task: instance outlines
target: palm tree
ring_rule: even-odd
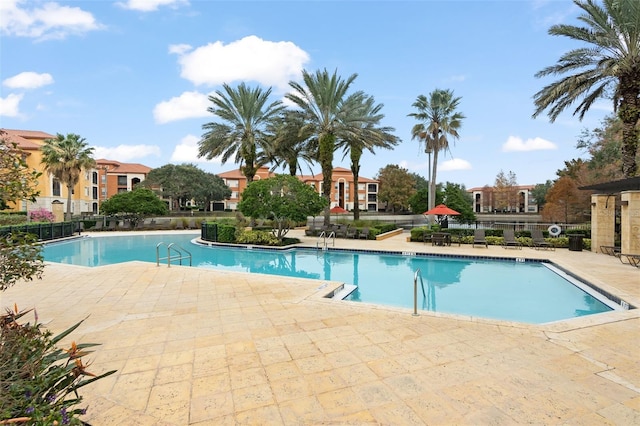
[[[207,131],[199,142],[199,157],[205,157],[209,160],[221,156],[222,165],[234,155],[234,161],[240,164],[240,168],[248,183],[252,182],[257,170],[266,163],[265,153],[270,150],[268,145],[272,139],[267,130],[284,107],[279,100],[267,105],[268,99],[271,93],[271,88],[264,91],[258,87],[252,89],[242,83],[235,89],[224,83],[224,92],[216,91],[215,95],[209,96],[209,100],[214,104],[207,109],[226,123],[209,122],[202,127]]]
[[[431,170],[432,174],[430,178],[429,187],[428,206],[431,210],[435,205],[438,152],[450,150],[447,135],[457,139],[459,136],[458,131],[461,127],[462,121],[465,117],[462,113],[456,111],[462,98],[455,97],[452,90],[435,89],[429,96],[419,95],[413,105],[419,112],[407,115],[415,118],[420,122],[412,127],[412,139],[417,139],[425,143],[425,152],[433,152],[433,166]]]
[[[312,74],[303,69],[303,85],[293,81],[289,83],[294,91],[285,96],[297,105],[304,115],[307,122],[307,126],[317,139],[318,145],[317,159],[320,164],[323,175],[323,196],[330,201],[332,181],[333,158],[336,147],[336,140],[350,133],[358,130],[344,121],[350,112],[358,107],[357,103],[347,101],[346,93],[358,74],[353,74],[345,80],[338,76],[336,71],[331,76],[326,69]],[[326,226],[330,225],[329,202],[324,212],[324,222]]]
[[[68,134],[65,136],[58,133],[56,138],[44,140],[45,144],[42,148],[42,161],[45,166],[45,170],[49,171],[54,177],[67,187],[67,210],[65,216],[65,220],[70,221],[72,215],[71,206],[73,189],[78,182],[83,169],[87,169],[95,167],[95,161],[92,156],[94,148],[88,146],[85,139],[76,134]]]
[[[274,122],[271,132],[274,138],[271,147],[272,151],[268,154],[270,162],[274,164],[272,171],[280,166],[287,167],[290,175],[294,177],[299,170],[302,174],[302,169],[300,163],[302,161],[310,165],[315,161],[315,157],[317,150],[317,144],[312,138],[311,128],[305,124],[303,112],[295,110],[287,110]]]
[[[573,0],[583,12],[578,18],[585,25],[581,27],[570,25],[553,25],[548,34],[567,37],[571,39],[586,42],[588,46],[572,50],[561,56],[557,64],[548,67],[538,72],[535,77],[566,74],[566,76],[546,86],[534,95],[535,110],[533,118],[548,109],[549,120],[553,123],[560,113],[580,98],[580,102],[573,113],[581,120],[597,99],[613,97],[614,109],[623,123],[622,172],[627,177],[634,177],[637,173],[636,156],[640,131],[638,124],[640,117],[640,2],[636,0],[603,0],[603,6],[599,6],[592,0]]]
[[[378,127],[379,122],[385,117],[380,112],[384,104],[376,104],[373,97],[358,93],[350,96],[354,98],[348,102],[356,102],[360,103],[360,107],[352,113],[356,120],[360,120],[360,127],[358,133],[350,133],[344,138],[337,142],[337,148],[342,148],[344,152],[343,158],[349,155],[351,160],[350,167],[354,177],[354,191],[356,198],[354,201],[354,220],[359,220],[359,200],[357,199],[360,164],[361,157],[365,149],[372,153],[375,153],[374,148],[379,148],[390,149],[401,141],[401,140],[392,134],[395,129],[391,127]],[[344,121],[350,122],[348,118]]]

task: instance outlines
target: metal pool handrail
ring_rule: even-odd
[[[418,278],[420,278],[420,282],[423,294],[423,298],[426,297],[423,280],[421,273],[421,271],[419,268],[415,271],[414,276],[414,309],[413,316],[418,316],[417,309],[417,286]]]
[[[192,255],[189,251],[174,243],[167,244],[163,242],[161,242],[156,245],[156,262],[158,267],[161,260],[166,260],[169,268],[172,260],[179,260],[181,266],[182,264],[182,258],[189,258],[189,266],[192,266]],[[167,247],[167,257],[160,257],[160,247],[164,245]],[[177,254],[172,257],[171,254],[172,249]]]

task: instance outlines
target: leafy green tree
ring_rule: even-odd
[[[309,216],[314,216],[320,213],[327,204],[327,200],[315,192],[313,188],[305,184],[295,177],[287,175],[278,175],[274,177],[255,181],[249,184],[242,194],[242,200],[237,206],[242,214],[256,218],[272,219],[275,223],[274,235],[281,241],[288,232],[292,223],[303,221]]]
[[[42,149],[42,161],[48,171],[63,184],[67,186],[67,208],[65,220],[70,221],[72,216],[71,206],[73,189],[78,182],[82,171],[96,166],[93,157],[93,148],[88,146],[85,139],[76,134],[69,133],[65,136],[58,133],[55,139],[46,139]]]
[[[361,104],[358,108],[351,111],[351,116],[356,120],[361,120],[360,127],[356,133],[349,133],[338,141],[336,147],[344,150],[344,156],[350,155],[350,168],[354,177],[354,188],[358,187],[360,164],[361,157],[365,149],[374,154],[376,148],[390,149],[401,141],[391,133],[396,130],[391,127],[380,127],[379,122],[385,117],[380,112],[384,104],[375,104],[375,99],[371,96],[367,96],[361,93],[355,93],[347,103]],[[355,220],[359,220],[359,202],[356,198],[353,211]],[[347,117],[345,121],[351,123],[351,117]]]
[[[578,26],[562,24],[554,25],[548,31],[550,35],[561,36],[585,43],[586,46],[571,50],[560,57],[557,63],[538,72],[535,77],[557,76],[562,75],[560,79],[546,86],[534,95],[535,111],[532,117],[536,117],[546,110],[551,122],[555,121],[558,115],[577,101],[579,102],[573,113],[581,120],[597,99],[604,98],[613,98],[614,109],[622,123],[622,171],[625,177],[637,176],[637,154],[640,131],[638,124],[640,117],[640,2],[636,0],[602,0],[602,6],[591,0],[574,0],[574,4],[581,9],[582,13],[578,18],[584,26]]]
[[[461,223],[471,223],[475,222],[476,218],[472,205],[473,201],[473,197],[467,191],[464,185],[448,182],[445,183],[443,191],[443,202],[450,208],[460,213],[460,215],[456,216],[456,220]]]
[[[153,191],[145,188],[135,188],[137,189],[116,194],[111,197],[102,203],[100,207],[103,214],[108,215],[122,215],[131,221],[133,227],[135,227],[139,221],[149,216],[156,215],[163,215],[167,213],[167,207],[165,202],[160,199]]]
[[[30,280],[41,277],[44,267],[43,257],[41,253],[42,246],[37,243],[37,238],[31,234],[13,232],[0,236],[0,292],[5,290],[21,280]],[[38,194],[36,187],[40,173],[29,169],[24,159],[25,154],[17,146],[6,139],[0,130],[0,182],[0,202],[5,203],[26,199],[33,201]]]
[[[207,209],[211,201],[222,200],[230,197],[231,191],[220,177],[210,173],[207,173],[193,164],[184,164],[178,165],[168,164],[158,168],[154,169],[149,172],[145,180],[140,183],[139,186],[150,189],[159,190],[163,198],[177,201],[179,206],[185,206],[188,201],[194,200],[199,205],[203,206]]]
[[[622,122],[616,117],[611,115],[604,118],[602,122],[602,127],[596,128],[590,131],[583,130],[576,145],[576,148],[586,151],[590,156],[588,167],[593,176],[594,181],[599,182],[623,179],[622,168]]]
[[[409,207],[409,200],[415,193],[415,182],[407,170],[397,165],[388,165],[379,171],[376,179],[380,181],[380,186],[378,194],[379,201],[387,204],[387,209],[391,208],[393,212],[405,210]]]
[[[409,199],[408,201],[411,211],[416,214],[421,214],[428,210],[428,188],[421,188],[416,191]]]
[[[433,158],[432,175],[430,179],[430,193],[435,195],[436,191],[438,155],[440,151],[449,152],[449,136],[455,139],[459,137],[458,131],[462,125],[462,120],[466,117],[461,113],[456,111],[462,98],[454,96],[453,91],[449,90],[435,89],[428,97],[420,94],[412,105],[418,112],[407,115],[413,117],[420,122],[412,127],[412,139],[417,139],[425,144],[425,152],[433,152]],[[429,210],[435,206],[435,197],[429,196]]]
[[[17,146],[17,144],[10,142],[6,137],[6,133],[0,130],[0,183],[0,210],[6,209],[9,203],[15,204],[24,199],[34,202],[39,194],[37,187],[37,180],[42,174],[35,170],[30,170],[25,160],[26,153]]]
[[[546,202],[546,196],[549,190],[553,186],[553,182],[551,180],[547,180],[544,184],[536,184],[532,190],[531,194],[540,211],[543,209]]]
[[[332,174],[334,153],[336,149],[336,141],[359,131],[366,119],[357,117],[353,112],[362,106],[356,97],[348,97],[346,93],[358,74],[353,74],[345,80],[338,76],[336,71],[331,76],[326,69],[312,74],[303,69],[303,84],[291,81],[289,84],[294,91],[285,96],[296,105],[303,113],[309,129],[317,140],[318,146],[317,159],[321,167],[323,178],[322,194],[328,202],[324,212],[324,224],[329,227],[330,223],[329,203],[332,185]]]
[[[269,144],[273,139],[267,131],[284,107],[281,101],[267,103],[272,91],[271,88],[264,90],[258,87],[252,89],[242,83],[235,89],[226,84],[223,85],[224,91],[216,91],[215,95],[209,96],[209,100],[214,104],[207,110],[223,121],[223,123],[213,122],[206,123],[203,127],[206,131],[199,143],[199,157],[210,159],[220,157],[223,165],[233,156],[235,163],[240,164],[240,168],[249,183],[253,181],[256,171],[265,164],[267,158],[265,154],[271,151]]]
[[[415,180],[416,184],[416,190],[420,191],[418,190],[424,189],[428,191],[429,185],[427,180],[422,176],[416,173],[410,173],[410,176]]]

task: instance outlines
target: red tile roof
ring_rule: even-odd
[[[114,173],[114,174],[121,173],[148,174],[152,170],[150,167],[137,163],[123,163],[113,160],[101,159],[97,159],[96,163],[98,167],[103,166],[107,167],[107,174]]]
[[[18,147],[25,150],[39,149],[42,145],[32,140],[36,140],[41,141],[46,139],[55,138],[55,136],[44,132],[38,131],[8,129],[2,128],[0,131],[5,133],[1,135],[4,139],[17,144]]]

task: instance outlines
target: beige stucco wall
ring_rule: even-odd
[[[613,246],[615,238],[615,196],[604,194],[593,194],[591,197],[591,215],[592,219],[591,224],[591,251],[596,252],[601,252],[600,246]]]
[[[637,190],[633,191],[622,191],[621,196],[622,205],[621,208],[621,252],[627,254],[636,254],[640,255],[640,191]]]

